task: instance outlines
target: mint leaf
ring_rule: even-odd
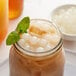
[[[11,32],[8,36],[6,40],[6,45],[10,45],[16,43],[18,40],[19,42],[20,36],[20,34],[27,32],[28,27],[29,29],[30,22],[30,18],[28,17],[24,17],[18,24],[18,25],[15,31]]]
[[[20,38],[19,34],[15,31],[11,32],[8,36],[6,40],[6,44],[9,45],[16,43]]]
[[[30,22],[30,18],[28,17],[24,17],[19,23],[16,29],[17,32],[20,33],[26,33],[28,28],[29,28]]]

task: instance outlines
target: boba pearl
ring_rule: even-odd
[[[44,48],[42,47],[38,47],[36,50],[36,52],[44,52]]]

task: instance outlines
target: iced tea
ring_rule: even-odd
[[[1,44],[5,37],[7,33],[8,27],[8,0],[0,0],[0,44]]]
[[[36,19],[38,20],[34,19],[36,20],[31,20],[30,26],[27,33],[25,33],[21,35],[21,39],[15,44],[11,47],[10,54],[10,76],[63,76],[64,72],[64,62],[65,64],[64,52],[62,44],[62,40],[59,32],[52,22],[50,22],[46,20]]]
[[[23,8],[23,4],[24,0],[9,0],[9,18],[12,19],[19,17],[21,15]]]

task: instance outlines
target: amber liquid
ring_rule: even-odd
[[[46,56],[37,58],[38,57],[35,57],[25,54],[22,53],[13,46],[10,51],[10,76],[63,76],[64,70],[64,62],[65,64],[64,54],[62,50],[62,46],[59,50],[59,51],[51,55]]]
[[[24,0],[9,0],[9,19],[14,19],[20,16],[22,12],[23,8],[23,4]]]
[[[0,45],[2,43],[7,33],[8,27],[8,0],[0,0]]]

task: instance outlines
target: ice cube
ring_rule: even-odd
[[[52,36],[50,34],[46,34],[44,37],[44,39],[46,39],[47,41],[51,41],[50,40]]]
[[[24,47],[26,50],[32,50],[30,49],[31,47],[29,44]]]
[[[38,47],[36,50],[36,52],[44,52],[44,48],[42,47]]]
[[[47,44],[47,40],[43,39],[42,38],[39,42],[39,44],[41,47],[45,47]]]
[[[25,40],[23,39],[21,39],[18,41],[19,45],[24,46],[25,42]]]
[[[57,44],[59,41],[60,37],[57,35],[52,35],[51,39],[50,40],[51,43],[53,44]]]
[[[40,39],[35,36],[31,36],[30,41],[31,44],[37,44],[39,40]]]
[[[20,37],[26,41],[30,39],[30,34],[26,33],[22,34],[22,37]]]
[[[51,49],[52,48],[50,44],[47,44],[45,48],[46,50],[46,51]]]

